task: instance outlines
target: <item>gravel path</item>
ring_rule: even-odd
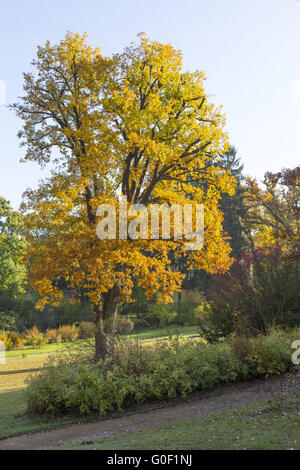
[[[0,440],[0,450],[34,450],[51,448],[68,443],[99,440],[120,433],[141,430],[164,425],[181,420],[199,417],[224,409],[255,402],[289,391],[299,391],[299,410],[300,408],[300,378],[291,379],[287,376],[261,379],[250,382],[246,382],[224,387],[212,392],[199,392],[187,400],[157,405],[150,404],[137,407],[128,413],[90,423],[78,423],[53,430],[21,435]]]

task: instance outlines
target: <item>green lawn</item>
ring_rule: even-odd
[[[41,417],[35,417],[25,414],[26,408],[24,397],[24,389],[6,392],[0,392],[0,439],[6,437],[22,433],[40,431],[57,427],[61,425],[71,423],[73,419],[69,418],[62,418],[48,419]]]
[[[197,335],[200,327],[194,326],[169,326],[171,327],[159,328],[146,328],[137,330],[128,336],[140,339],[148,339],[162,337],[167,337],[171,335],[190,335],[192,334]]]
[[[14,390],[24,388],[24,382],[26,377],[33,372],[40,369],[44,364],[47,359],[46,354],[41,356],[37,356],[21,358],[13,358],[6,361],[6,364],[0,364],[0,393]],[[2,398],[1,403],[2,405],[3,400]]]
[[[27,376],[39,370],[47,359],[47,356],[37,356],[35,357],[28,357],[8,360],[5,365],[0,365],[0,438],[2,438],[21,433],[28,432],[32,432],[57,427],[62,424],[70,423],[73,420],[69,418],[59,419],[49,419],[34,417],[25,414],[26,410],[26,405],[24,395],[24,382]]]
[[[69,342],[65,342],[60,344],[52,343],[48,344],[40,348],[33,348],[29,346],[25,346],[25,347],[21,349],[11,350],[6,352],[6,357],[8,358],[13,357],[24,356],[40,354],[46,354],[48,353],[62,351],[67,349],[73,346],[74,343]]]
[[[276,399],[261,402],[255,405],[240,407],[236,407],[220,412],[186,421],[182,421],[163,427],[155,428],[145,431],[125,433],[87,445],[73,444],[61,447],[57,449],[82,450],[174,450],[190,450],[194,449],[207,450],[241,450],[245,449],[270,450],[279,450],[300,449],[300,410],[299,395],[291,394],[284,399],[281,407]]]
[[[138,330],[127,336],[130,338],[140,339],[143,340],[155,338],[163,338],[172,335],[188,336],[193,335],[197,335],[199,328],[196,326],[172,326],[164,328],[147,328]],[[8,351],[6,353],[7,358],[40,354],[45,354],[55,352],[63,351],[78,345],[80,345],[80,341],[74,342],[76,343],[66,342],[58,344],[54,343],[48,344],[40,348],[33,348],[29,346],[23,347],[25,348]]]

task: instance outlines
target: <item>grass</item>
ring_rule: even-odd
[[[172,326],[164,328],[147,328],[134,331],[132,334],[128,335],[129,338],[132,338],[144,340],[158,338],[166,338],[172,335],[189,336],[193,334],[197,334],[199,329],[197,326]],[[11,350],[6,352],[6,357],[9,358],[32,355],[45,354],[63,351],[73,347],[76,345],[80,344],[80,340],[74,343],[70,342],[66,342],[58,344],[54,343],[48,344],[40,348],[34,348],[27,346],[21,349]]]
[[[0,365],[0,439],[6,437],[21,433],[39,431],[54,428],[73,421],[70,417],[61,419],[57,418],[51,419],[46,419],[42,417],[34,417],[26,414],[26,406],[24,394],[24,381],[28,375],[38,371],[44,364],[48,356],[31,357],[14,359],[8,360],[5,365]]]
[[[24,383],[25,379],[29,374],[39,370],[44,364],[47,359],[47,356],[38,356],[34,357],[29,357],[25,358],[11,359],[7,360],[6,364],[2,365],[0,363],[0,393],[14,390],[24,388]],[[2,398],[1,403],[3,400],[3,396]]]
[[[70,418],[47,418],[32,416],[25,413],[26,409],[26,406],[24,398],[24,389],[7,392],[0,392],[0,439],[22,433],[39,431],[56,428],[64,424],[68,424],[75,421]]]
[[[244,449],[255,450],[279,450],[300,449],[300,410],[299,395],[291,394],[286,396],[282,405],[275,399],[260,402],[255,405],[236,407],[199,418],[173,423],[167,426],[155,428],[144,431],[124,433],[88,445],[72,444],[60,447],[57,449],[80,450],[174,450],[178,449],[183,450],[199,449],[204,450],[239,450]]]
[[[133,331],[128,337],[133,337],[139,339],[149,339],[161,337],[167,337],[171,335],[178,335],[176,334],[183,335],[198,334],[199,327],[195,326],[181,326],[175,325],[170,327],[160,328],[146,328]]]
[[[68,342],[58,344],[56,343],[51,343],[44,346],[40,348],[33,348],[29,346],[25,346],[24,348],[20,349],[11,350],[6,352],[6,356],[7,358],[23,356],[42,354],[47,354],[49,353],[62,351],[68,349],[68,348],[73,346],[74,343]]]

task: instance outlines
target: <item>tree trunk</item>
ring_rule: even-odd
[[[108,334],[114,335],[115,331],[115,325],[117,317],[118,306],[120,299],[120,289],[116,283],[115,286],[107,292],[108,293],[103,294],[103,313],[104,331]]]
[[[108,357],[113,352],[115,340],[115,324],[117,317],[117,311],[120,298],[120,292],[119,288],[116,284],[113,288],[103,295],[103,301],[102,306],[98,305],[94,305],[94,316],[96,328],[95,337],[95,359]]]

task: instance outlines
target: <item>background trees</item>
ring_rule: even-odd
[[[23,289],[22,288],[26,274],[26,267],[20,263],[25,247],[25,242],[22,233],[23,223],[21,214],[13,210],[8,201],[7,201],[2,197],[0,197],[0,290],[8,290],[12,296],[14,296]]]
[[[235,332],[242,336],[253,336],[259,333],[268,334],[272,327],[295,327],[300,325],[300,295],[299,282],[300,278],[299,261],[286,262],[282,248],[277,244],[270,246],[259,247],[244,253],[232,266],[228,273],[214,277],[209,297],[211,309],[206,316],[202,317],[203,326],[209,331],[210,336],[215,332],[215,338]]]
[[[293,169],[284,169],[280,172],[276,173],[269,172],[265,174],[264,183],[264,188],[260,188],[256,180],[247,179],[247,203],[249,207],[250,222],[255,228],[255,236],[259,244],[279,242],[284,248],[286,256],[292,259],[299,259],[300,255],[300,170],[300,166]]]
[[[285,169],[278,173],[266,173],[263,188],[255,180],[247,178],[244,188],[244,203],[247,210],[243,222],[248,231],[250,243],[238,257],[228,273],[224,275],[213,277],[209,296],[212,309],[204,320],[210,328],[222,335],[236,331],[240,334],[267,333],[272,326],[285,326],[294,327],[300,325],[300,276],[299,253],[300,185],[300,167],[293,169]]]
[[[24,287],[26,275],[26,266],[20,262],[24,253],[25,247],[25,242],[22,233],[23,223],[21,214],[13,210],[9,202],[0,196],[0,328],[5,327],[12,329],[17,328],[20,324],[17,313],[19,305],[18,298],[23,291],[24,293]]]
[[[243,173],[243,166],[240,159],[237,156],[237,152],[236,147],[232,146],[222,157],[221,165],[226,170],[236,179],[237,183],[234,194],[230,195],[226,193],[223,193],[220,203],[220,208],[224,216],[223,227],[224,232],[230,236],[230,243],[232,250],[232,255],[236,257],[240,256],[242,252],[249,248],[251,235],[247,222],[249,209],[246,203],[246,198],[245,177]]]

